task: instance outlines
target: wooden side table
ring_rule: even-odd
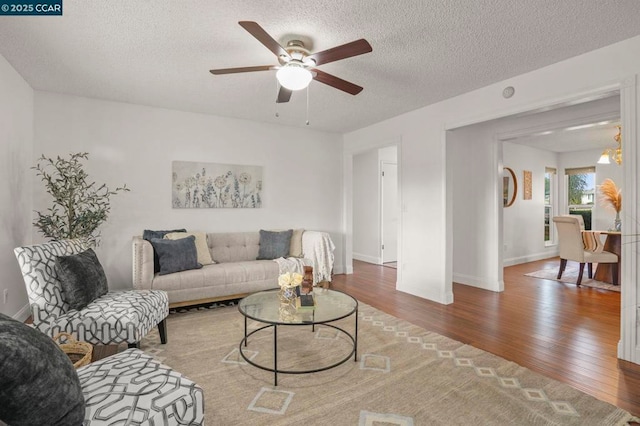
[[[604,250],[616,254],[618,257],[618,261],[617,265],[618,271],[618,283],[619,285],[621,274],[621,232],[608,231],[601,233],[607,235],[604,246]],[[613,284],[612,264],[608,263],[599,263],[596,270],[594,277],[595,280]]]

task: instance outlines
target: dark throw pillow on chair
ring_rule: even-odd
[[[202,268],[202,264],[198,263],[197,258],[197,251],[195,243],[195,236],[192,235],[187,237],[175,240],[165,239],[153,239],[150,241],[153,246],[155,252],[158,254],[160,266],[159,274],[163,275],[186,270]]]
[[[81,310],[94,300],[108,292],[108,288],[106,276],[102,267],[93,249],[89,249],[85,251],[74,255],[57,257],[55,264],[58,275],[63,291],[65,299],[73,309]]]
[[[153,239],[163,239],[165,235],[169,233],[180,232],[187,232],[186,229],[176,229],[174,230],[161,230],[157,231],[151,230],[144,230],[142,237],[145,240],[150,241]],[[158,255],[154,248],[154,273],[160,272],[160,267]]]
[[[257,260],[271,260],[283,257],[288,257],[289,255],[291,241],[293,230],[290,230],[284,231],[272,231],[260,230],[259,249]]]
[[[69,358],[54,341],[43,333],[0,313],[0,420],[11,426],[34,425],[82,425],[85,412],[85,404],[79,379]]]

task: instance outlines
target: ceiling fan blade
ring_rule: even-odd
[[[361,87],[345,80],[339,78],[330,74],[324,72],[317,69],[312,69],[311,71],[315,72],[314,80],[318,81],[350,94],[356,95],[362,91],[364,87]]]
[[[212,74],[217,75],[250,72],[261,71],[265,71],[275,69],[275,66],[269,65],[263,66],[241,67],[236,68],[216,69],[210,71]]]
[[[275,40],[258,24],[252,21],[240,21],[239,24],[259,41],[272,52],[277,56],[285,56],[286,58],[290,58],[289,53]]]
[[[315,65],[320,65],[355,56],[367,53],[372,52],[372,46],[364,39],[360,39],[355,41],[339,46],[320,52],[312,54],[307,57],[315,60]]]
[[[282,86],[280,86],[280,87],[277,98],[276,103],[284,103],[289,102],[290,99],[292,94],[292,91]]]

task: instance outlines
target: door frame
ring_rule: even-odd
[[[385,264],[384,251],[381,246],[384,245],[384,195],[383,180],[384,178],[382,174],[385,164],[395,165],[397,169],[399,168],[397,160],[393,162],[386,160],[380,160],[379,179],[379,186],[380,190],[379,197],[380,202],[379,205],[379,214],[380,222],[379,226],[380,240],[380,249],[379,247],[381,264]],[[396,201],[398,200],[399,188],[398,172],[396,170]],[[396,263],[398,260],[398,235],[396,235]],[[400,206],[397,202],[396,208],[398,213],[400,212]],[[399,234],[398,230],[398,226],[396,226],[396,234]],[[397,217],[401,217],[399,213]]]
[[[345,274],[353,274],[353,157],[361,153],[396,145],[397,151],[398,177],[398,204],[400,207],[398,225],[398,263],[396,283],[401,282],[402,274],[403,244],[403,217],[402,172],[402,141],[401,137],[379,140],[371,145],[343,152],[343,170],[344,182],[343,205],[343,228],[344,234],[343,247],[345,270]]]

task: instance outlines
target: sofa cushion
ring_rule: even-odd
[[[268,260],[254,260],[250,261],[229,262],[207,265],[200,269],[155,277],[153,283],[154,288],[167,291],[169,295],[170,303],[216,297],[236,295],[276,288],[279,269],[277,262]]]
[[[244,261],[251,261],[256,260],[259,250],[259,234],[256,230],[255,232],[208,233],[207,237],[212,257],[215,262],[222,263]]]
[[[159,274],[163,275],[193,269],[197,269],[203,266],[197,262],[197,253],[194,235],[176,240],[162,239],[153,239],[150,241],[155,250],[158,254],[160,266]]]
[[[55,265],[63,291],[63,296],[72,309],[81,310],[94,300],[108,292],[107,280],[103,268],[98,259],[93,249],[89,249],[80,253],[72,255],[56,257]]]
[[[186,229],[177,229],[173,230],[161,230],[157,231],[151,230],[144,230],[142,238],[147,241],[151,241],[151,239],[163,239],[166,234],[174,232],[186,232]],[[154,249],[154,274],[160,271],[159,259],[157,254]]]
[[[271,260],[283,257],[288,257],[289,255],[290,246],[293,230],[281,231],[272,231],[260,230],[260,246],[257,260]]]
[[[210,264],[214,262],[211,257],[207,243],[207,235],[203,232],[171,232],[173,233],[168,233],[163,237],[166,239],[175,240],[191,236],[195,236],[195,242],[197,254],[197,259],[199,264],[206,265]]]
[[[289,257],[296,257],[301,258],[303,257],[302,242],[302,236],[304,232],[304,229],[294,229],[292,234],[289,252]]]
[[[82,425],[84,417],[85,404],[79,379],[69,357],[48,337],[42,333],[5,315],[0,314],[0,420],[12,426],[31,425]]]

